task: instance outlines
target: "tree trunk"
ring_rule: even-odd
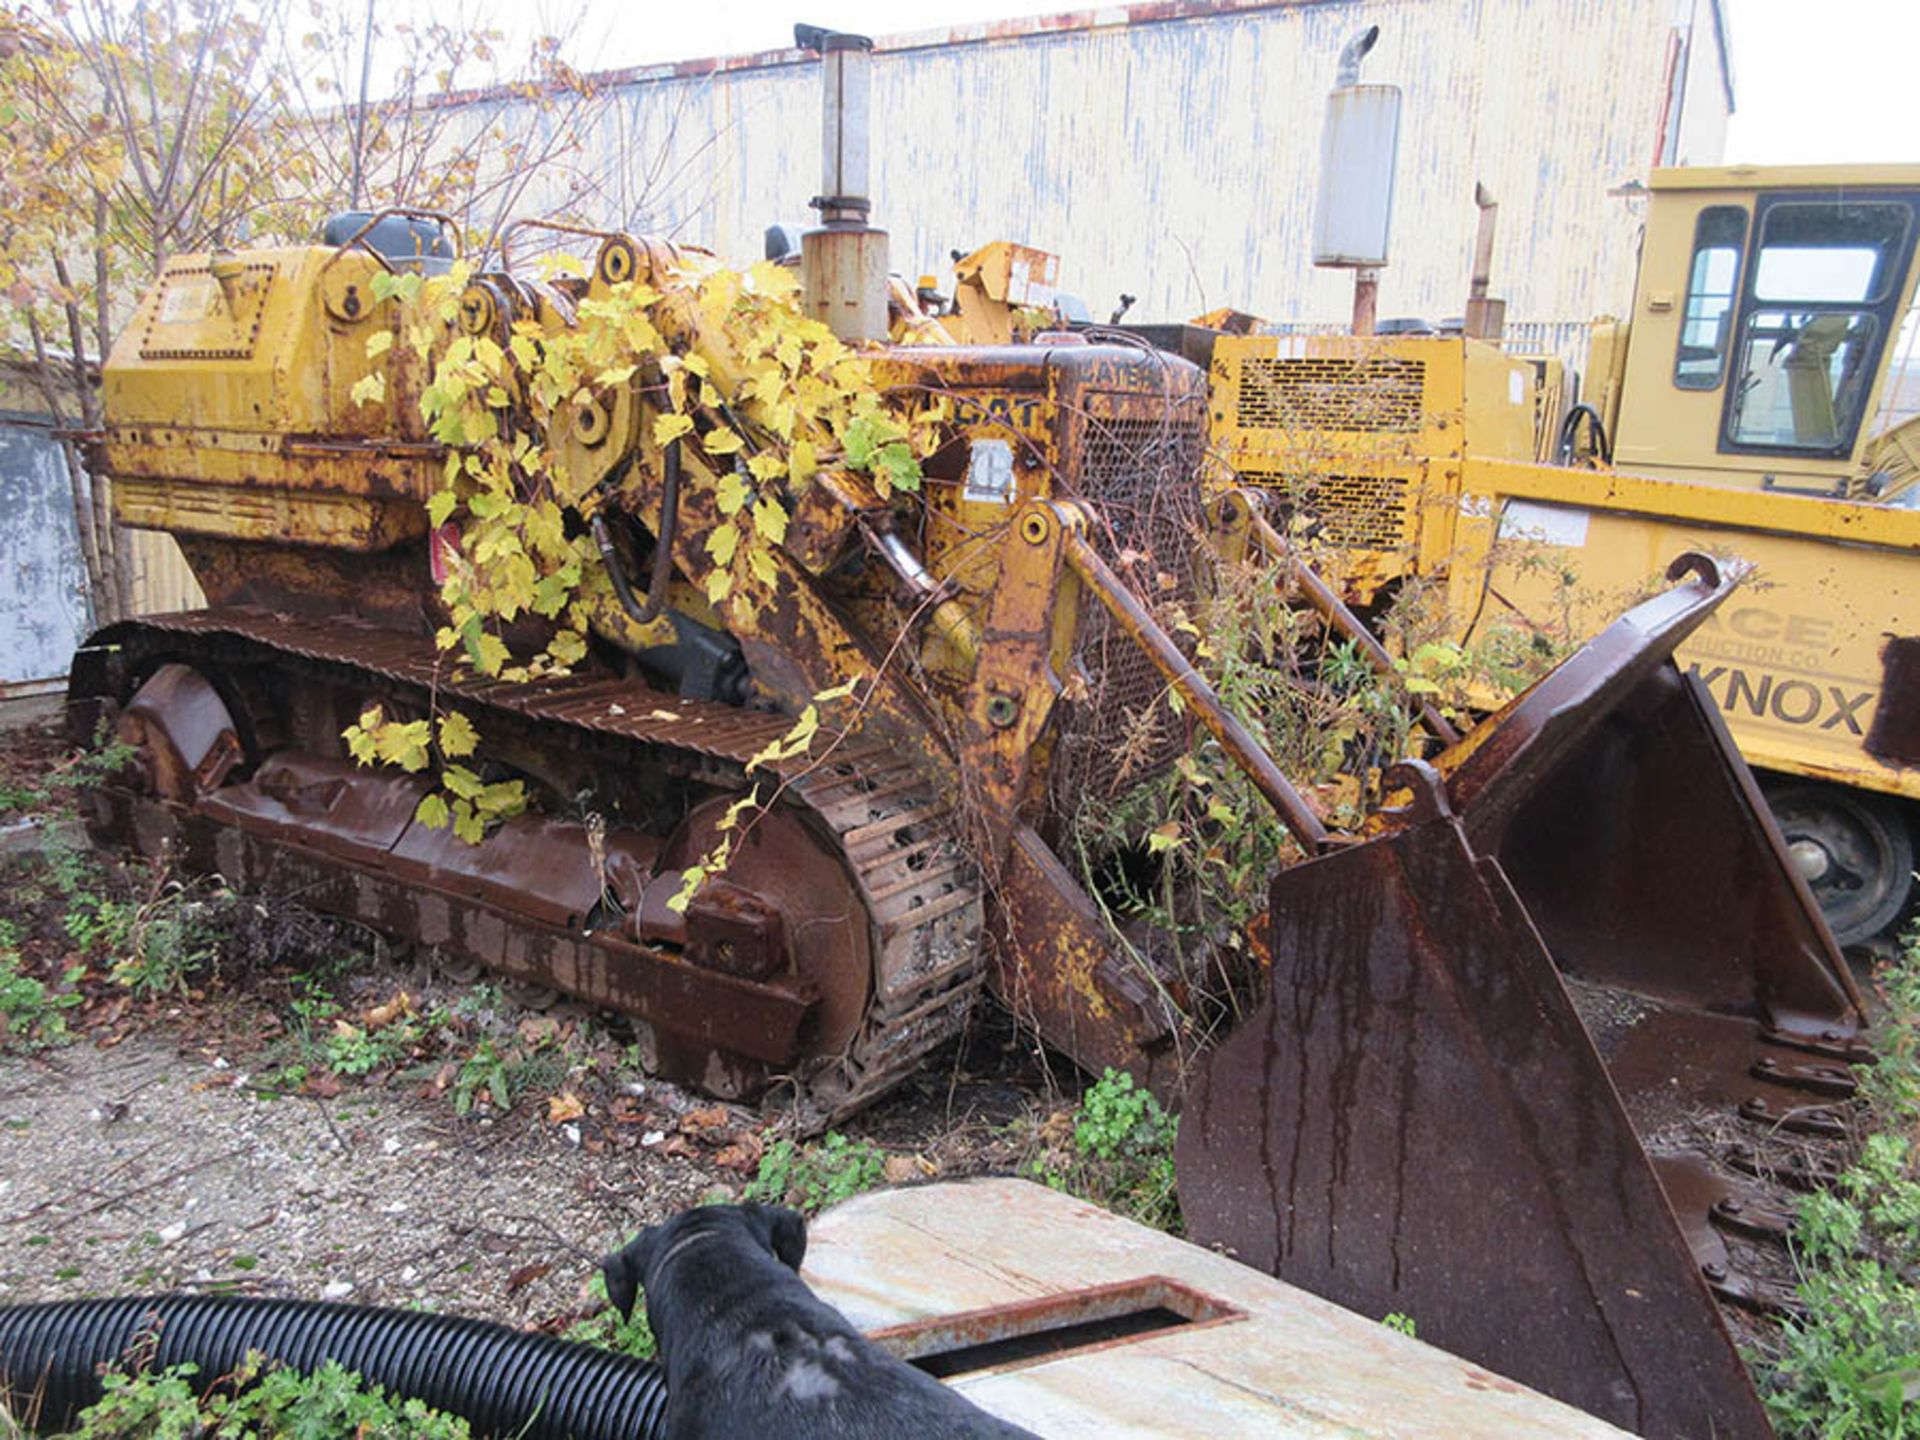
[[[113,597],[112,612],[115,618],[123,618],[134,612],[130,561],[123,553],[122,538],[112,516],[110,479],[103,475],[90,476],[96,543],[100,556],[103,586],[110,589]],[[104,416],[90,377],[79,299],[64,257],[57,252],[52,256],[55,273],[64,293],[63,305],[72,349],[72,374],[85,429],[96,432],[102,428]]]
[[[73,441],[62,438],[61,447],[68,474],[71,501],[78,540],[87,576],[89,602],[96,625],[108,624],[124,616],[119,603],[120,588],[100,547],[96,489]],[[36,316],[27,312],[28,328],[35,354],[34,376],[54,425],[63,430],[68,426],[68,415],[60,400],[44,338]]]

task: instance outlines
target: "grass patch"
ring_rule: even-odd
[[[868,1141],[853,1141],[838,1132],[830,1132],[817,1142],[801,1145],[787,1138],[775,1142],[762,1156],[754,1179],[743,1189],[743,1200],[788,1205],[811,1214],[884,1184],[886,1155],[880,1147]]]
[[[1920,1304],[1920,1159],[1913,1142],[1920,1129],[1920,932],[1915,932],[1901,956],[1880,977],[1888,1015],[1876,1034],[1877,1060],[1862,1078],[1870,1123],[1853,1161],[1831,1190],[1803,1198],[1793,1236],[1804,1317],[1786,1321],[1775,1351],[1757,1358],[1764,1395],[1775,1426],[1783,1437],[1819,1437],[1823,1440],[1920,1440]]]
[[[1047,1184],[1174,1235],[1182,1231],[1173,1164],[1178,1119],[1166,1113],[1150,1091],[1136,1086],[1132,1076],[1109,1068],[1083,1095],[1064,1144],[1055,1142],[1028,1163],[1029,1174]]]
[[[213,1440],[306,1440],[324,1436],[354,1437],[358,1440],[469,1440],[467,1421],[435,1411],[419,1401],[389,1397],[380,1387],[364,1385],[358,1376],[331,1363],[307,1377],[285,1369],[264,1369],[252,1360],[235,1375],[203,1387],[190,1364],[155,1373],[109,1373],[102,1377],[104,1397],[80,1416],[76,1428],[66,1433],[74,1440],[141,1440],[198,1437]],[[0,1414],[0,1437],[11,1440],[23,1432]]]

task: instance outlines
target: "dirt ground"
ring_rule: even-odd
[[[738,1195],[764,1142],[760,1118],[629,1072],[610,1084],[611,1104],[586,1098],[581,1116],[555,1122],[554,1096],[593,1093],[582,1082],[523,1098],[504,1114],[458,1113],[445,1095],[386,1076],[329,1097],[263,1086],[246,1055],[231,1056],[205,1015],[188,1006],[103,1048],[90,1039],[35,1055],[0,1055],[0,1303],[181,1290],[415,1304],[559,1331],[600,1307],[585,1288],[600,1256],[638,1228],[714,1194]],[[1050,1108],[1031,1077],[957,1070],[953,1051],[920,1080],[846,1128],[887,1148],[890,1175],[903,1179],[1007,1168],[1014,1158],[1010,1129]]]
[[[71,821],[26,825],[0,826],[0,915],[24,971],[74,995],[70,1042],[35,1051],[0,1034],[0,1303],[181,1290],[415,1304],[559,1331],[601,1307],[586,1287],[600,1256],[640,1227],[714,1194],[738,1195],[774,1134],[763,1117],[646,1077],[634,1066],[618,1019],[562,1004],[533,1009],[469,974],[449,976],[423,955],[393,957],[375,937],[314,918],[292,904],[179,890],[172,876],[100,863]],[[971,1036],[937,1054],[924,1072],[843,1130],[885,1148],[890,1180],[1013,1169],[1025,1142],[1067,1099],[1008,1024],[988,1013]],[[215,948],[213,964],[162,995],[131,993],[108,972],[109,953],[76,949],[73,912],[107,904],[142,916],[187,917]],[[334,1031],[380,1037],[386,1024],[417,1024],[421,1035],[355,1075],[320,1063]],[[0,786],[29,787],[64,761],[51,735],[0,735]],[[488,1045],[515,1068],[508,1106],[462,1071],[467,1059]],[[15,809],[61,814],[60,794]],[[88,972],[73,985],[57,979],[85,960]],[[82,879],[57,879],[61,865],[83,869]]]

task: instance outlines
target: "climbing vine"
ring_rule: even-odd
[[[874,381],[871,359],[801,312],[795,273],[765,261],[741,272],[699,253],[675,252],[675,263],[651,277],[587,289],[577,260],[552,260],[546,282],[524,288],[535,300],[506,327],[473,321],[485,313],[464,265],[441,277],[377,276],[375,295],[399,302],[401,321],[368,341],[370,358],[403,344],[433,370],[418,402],[431,435],[448,449],[440,483],[426,504],[444,574],[438,647],[471,673],[520,683],[566,673],[586,657],[591,623],[612,599],[612,583],[586,522],[602,511],[640,510],[647,478],[625,453],[610,464],[580,442],[625,407],[644,404],[644,435],[653,447],[692,446],[721,479],[713,497],[718,520],[706,533],[701,590],[720,624],[768,605],[781,582],[780,551],[797,505],[825,467],[860,473],[882,498],[920,487],[920,464],[947,413],[937,400],[892,401]],[[424,772],[438,759],[439,787],[420,802],[417,819],[477,841],[490,823],[526,806],[521,781],[488,779],[465,763],[479,744],[472,722],[454,712],[407,720],[371,706],[344,734],[354,758]],[[725,863],[734,828],[757,801],[757,790],[727,813],[718,850],[687,871],[679,905]],[[787,737],[755,760],[770,764],[805,752],[819,723],[818,704],[848,693],[845,686],[806,706]],[[375,404],[388,400],[385,370],[377,369],[353,389],[356,402]]]

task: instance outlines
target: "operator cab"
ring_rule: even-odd
[[[1794,169],[1686,169],[1655,172],[1624,375],[1615,405],[1620,424],[1615,456],[1622,469],[1678,478],[1821,495],[1846,494],[1871,442],[1905,418],[1890,409],[1889,365],[1906,347],[1899,342],[1914,294],[1916,237],[1920,237],[1920,167],[1805,167]]]

